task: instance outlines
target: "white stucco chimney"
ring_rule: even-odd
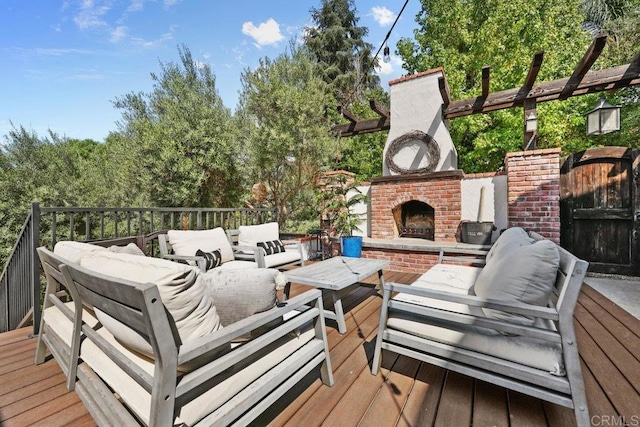
[[[394,80],[390,82],[390,99],[391,125],[383,154],[383,176],[441,171],[457,169],[457,154],[448,129],[448,122],[443,120],[442,109],[443,102],[438,85],[438,78],[445,76],[442,67]]]

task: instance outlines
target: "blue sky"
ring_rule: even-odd
[[[114,131],[121,114],[112,104],[113,100],[130,92],[148,92],[152,86],[150,73],[159,71],[159,62],[179,62],[177,46],[185,44],[197,61],[210,64],[217,78],[217,87],[226,106],[235,109],[240,88],[240,75],[245,68],[256,68],[260,57],[275,57],[286,49],[290,39],[300,37],[304,27],[312,24],[309,9],[320,6],[320,0],[50,0],[0,0],[0,137],[6,135],[12,124],[36,131],[42,137],[50,129],[61,135],[79,139],[88,138],[103,141],[110,131]],[[370,28],[367,40],[378,49],[405,0],[355,0],[360,25]],[[391,36],[389,45],[392,51],[400,37],[413,37],[416,13],[421,9],[419,0],[410,0]],[[388,81],[403,75],[400,59],[394,57],[379,70],[383,87],[388,90]]]

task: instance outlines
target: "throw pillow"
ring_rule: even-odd
[[[222,325],[227,326],[254,314],[268,310],[274,307],[277,301],[276,293],[284,280],[284,275],[275,269],[253,269],[235,270],[215,269],[201,275],[205,284],[216,303],[216,307]]]
[[[87,243],[76,241],[60,241],[56,243],[53,253],[68,260],[73,263],[78,264],[82,258],[94,252],[105,252],[109,250],[104,247]]]
[[[222,263],[221,254],[219,249],[215,250],[211,252],[204,252],[201,250],[199,248],[195,255],[205,258],[205,268],[207,271],[220,266]]]
[[[533,239],[529,237],[525,230],[519,227],[510,227],[503,232],[492,246],[486,256],[486,262],[489,262],[494,256],[499,258],[504,254],[510,252],[511,250],[521,246],[533,243]]]
[[[206,287],[197,268],[157,258],[115,253],[107,251],[93,254],[82,259],[80,265],[92,271],[138,283],[152,283],[157,285],[163,303],[175,322],[181,341],[186,343],[215,332],[222,327],[213,298]],[[152,348],[145,338],[125,325],[96,309],[96,316],[116,339],[133,350],[153,358]]]
[[[474,285],[474,293],[479,297],[496,300],[506,303],[522,303],[542,306],[546,306],[552,291],[554,287],[560,260],[556,245],[548,240],[541,240],[536,242],[513,248],[508,253],[501,253],[500,257],[494,256],[487,263],[478,276]],[[526,325],[534,325],[535,317],[487,309],[483,309],[486,316],[492,318],[512,321],[514,323]]]
[[[285,248],[283,244],[280,240],[273,240],[275,241],[259,242],[256,245],[264,250],[266,255],[270,255],[285,252]]]
[[[140,256],[145,256],[145,253],[134,243],[129,243],[128,245],[124,246],[118,246],[114,245],[109,247],[108,249],[112,252],[119,253],[123,253]]]
[[[221,227],[208,230],[169,230],[167,234],[170,244],[175,254],[182,256],[194,256],[199,249],[205,252],[211,252],[215,250],[220,250],[222,263],[235,260],[233,250],[225,232]]]

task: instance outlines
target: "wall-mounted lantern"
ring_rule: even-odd
[[[586,129],[587,135],[601,135],[620,130],[620,107],[609,104],[602,95],[593,110],[589,111],[586,115]]]
[[[535,111],[531,111],[526,117],[525,124],[525,129],[527,133],[532,133],[537,131],[537,125],[538,119],[536,114]]]

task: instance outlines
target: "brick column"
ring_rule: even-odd
[[[509,226],[519,226],[528,231],[535,231],[559,244],[560,236],[560,148],[508,153],[505,160],[506,165],[508,188],[508,220]]]

